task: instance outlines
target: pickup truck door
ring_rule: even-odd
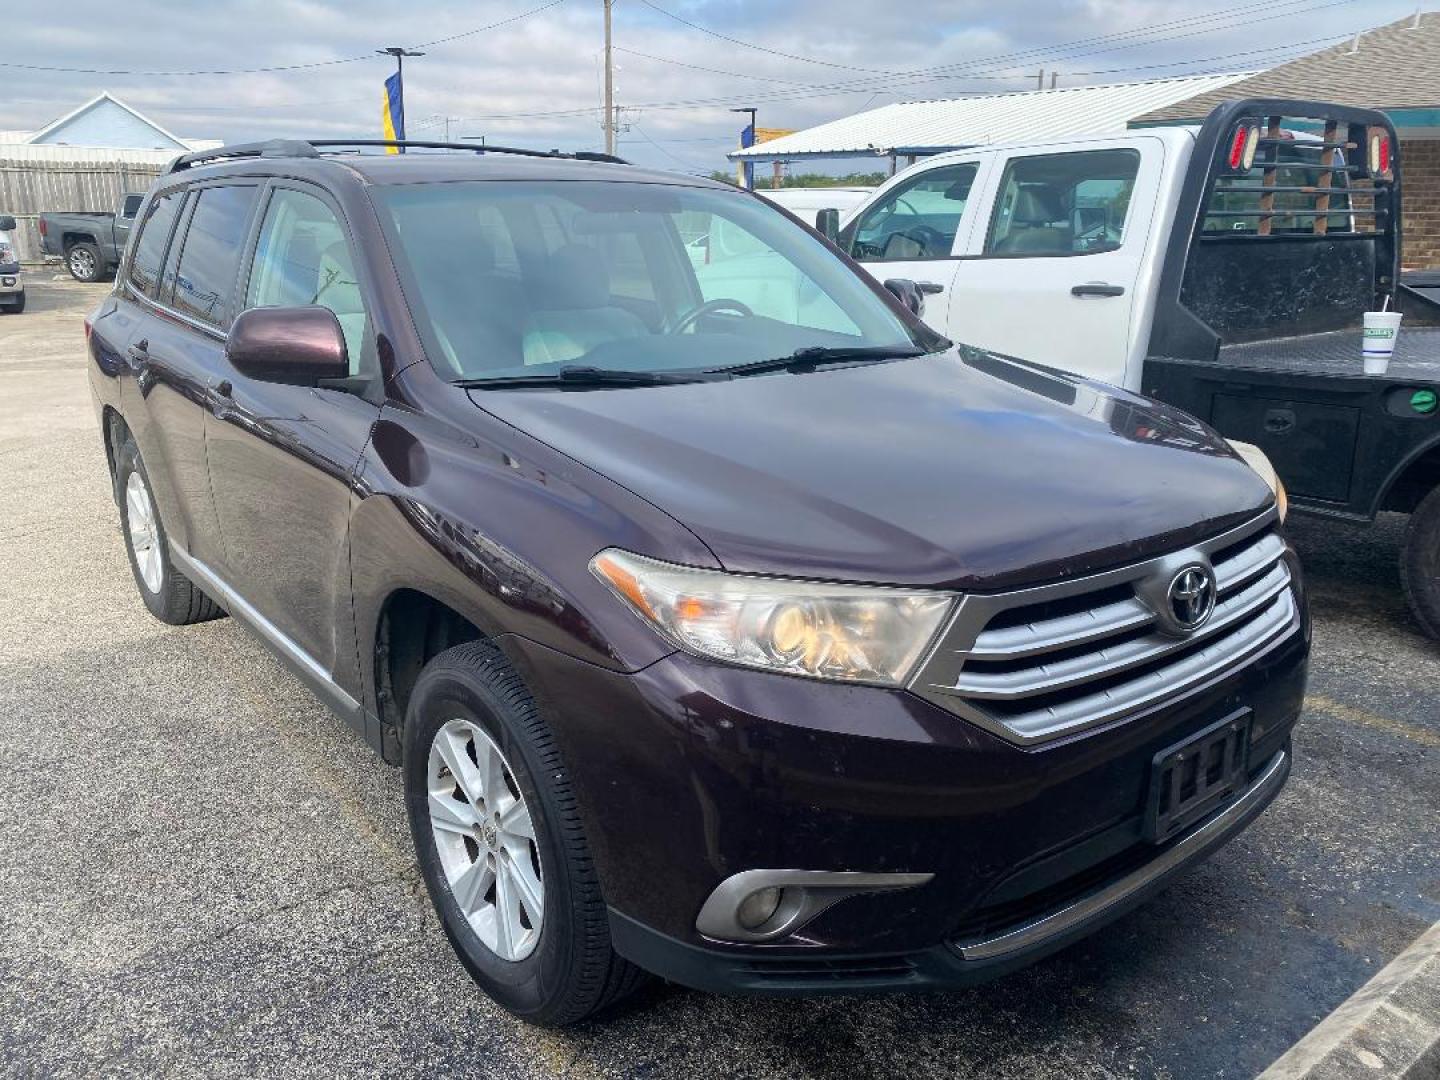
[[[918,283],[925,297],[924,320],[935,330],[946,334],[960,252],[964,251],[979,214],[972,195],[982,190],[988,154],[978,153],[972,156],[946,157],[943,162],[905,172],[886,185],[844,226],[839,243],[877,279],[908,278]]]
[[[1133,340],[1142,331],[1135,314],[1164,161],[1165,143],[1156,137],[1130,136],[996,153],[983,199],[974,200],[983,208],[983,224],[975,228],[957,274],[943,332],[952,339],[1137,389],[1143,360]]]
[[[359,723],[360,679],[350,595],[349,524],[356,483],[355,468],[379,414],[379,407],[347,388],[288,385],[246,377],[226,362],[205,427],[209,474],[227,557],[220,575],[262,621],[261,631],[351,723]],[[335,312],[348,341],[352,375],[380,369],[345,222],[338,207],[317,189],[294,180],[271,183],[256,226],[243,248],[253,253],[236,289],[236,309],[320,305]]]
[[[136,216],[144,200],[144,196],[140,194],[123,195],[121,201],[113,220],[112,231],[115,254],[117,261],[122,257],[134,226]]]

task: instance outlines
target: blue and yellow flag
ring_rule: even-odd
[[[382,107],[382,139],[402,141],[405,139],[403,104],[403,87],[399,71],[385,79]],[[386,147],[386,153],[400,153],[399,147]]]

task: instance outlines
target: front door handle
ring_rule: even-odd
[[[1073,296],[1081,297],[1086,296],[1109,297],[1118,297],[1124,294],[1125,288],[1121,286],[1098,282],[1073,285],[1070,291]]]
[[[1294,410],[1284,408],[1268,409],[1264,418],[1264,429],[1267,434],[1283,437],[1287,435],[1296,427],[1297,419]]]
[[[943,293],[944,286],[939,283],[924,281],[918,281],[915,283],[921,294],[932,295]]]
[[[219,398],[230,399],[233,394],[233,384],[227,379],[222,379],[215,384],[214,391]]]

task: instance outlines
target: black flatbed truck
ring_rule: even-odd
[[[1386,510],[1410,514],[1399,570],[1413,613],[1427,632],[1440,639],[1440,327],[1431,326],[1436,306],[1399,289],[1401,181],[1395,130],[1383,113],[1315,102],[1251,99],[1218,106],[1199,133],[1195,157],[1211,167],[1192,169],[1186,181],[1161,276],[1144,375],[1145,392],[1202,418],[1229,438],[1256,444],[1268,455],[1288,491],[1292,511],[1363,525]],[[1404,301],[1406,316],[1386,375],[1365,376],[1361,362],[1362,313]],[[1317,131],[1313,168],[1322,183],[1277,184],[1285,131]],[[1248,186],[1238,183],[1227,157],[1229,139],[1248,124],[1264,130]],[[1236,215],[1237,190],[1254,191],[1254,209],[1240,212],[1256,223],[1226,234],[1212,227],[1216,214]],[[1388,140],[1387,169],[1375,168],[1374,139]],[[1293,178],[1294,142],[1290,143],[1288,171]],[[1282,210],[1275,193],[1287,194]]]

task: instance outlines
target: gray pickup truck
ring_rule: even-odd
[[[119,265],[136,216],[144,199],[144,194],[129,193],[122,195],[114,213],[72,212],[41,213],[38,220],[43,252],[47,255],[61,257],[72,276],[81,282],[96,282],[108,278]]]

